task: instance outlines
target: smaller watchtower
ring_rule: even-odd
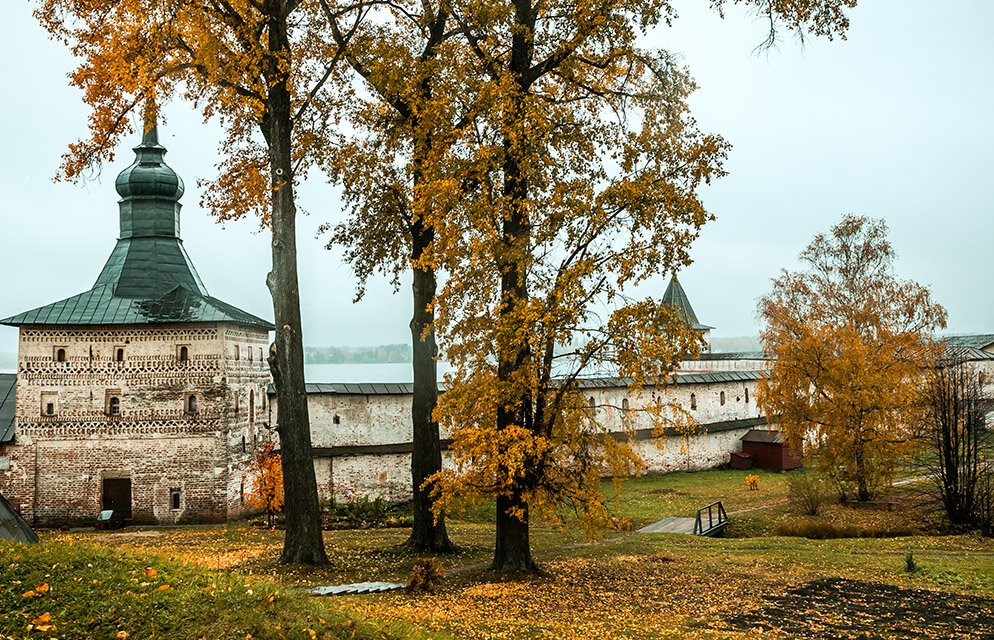
[[[688,297],[686,293],[675,274],[674,273],[663,295],[662,302],[666,303],[682,311],[694,330],[698,332],[704,340],[705,344],[702,350],[705,352],[710,352],[710,330],[715,328],[701,323],[693,309]]]

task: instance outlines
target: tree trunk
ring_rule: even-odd
[[[273,64],[267,109],[262,128],[269,147],[272,191],[272,269],[267,280],[273,301],[276,333],[271,362],[278,400],[277,419],[284,486],[285,540],[280,563],[324,564],[328,562],[324,547],[311,445],[303,363],[303,350],[295,240],[295,209],[291,154],[292,134],[291,99],[284,65]],[[269,19],[269,51],[289,58],[290,48],[285,14],[282,8]]]
[[[438,422],[434,421],[433,413],[437,403],[437,348],[433,329],[434,318],[433,307],[436,290],[435,269],[417,264],[425,250],[429,248],[433,238],[433,230],[419,219],[411,224],[413,275],[413,314],[411,323],[413,362],[413,398],[412,402],[413,446],[411,465],[413,492],[413,518],[412,533],[405,544],[414,550],[448,553],[454,550],[447,534],[443,513],[436,520],[432,508],[435,501],[431,494],[431,486],[423,486],[427,478],[441,470],[442,462]]]
[[[856,469],[857,493],[857,497],[859,501],[864,502],[869,501],[872,497],[869,485],[868,476],[863,450],[863,444],[859,445],[855,455]]]
[[[530,548],[528,514],[528,504],[516,494],[512,496],[498,496],[496,500],[496,528],[497,532],[494,559],[492,565],[492,570],[505,572],[520,571],[536,571],[538,567],[531,557]],[[521,518],[508,512],[513,509],[521,509]]]

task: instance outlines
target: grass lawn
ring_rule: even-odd
[[[409,624],[445,635],[469,638],[751,638],[760,633],[777,638],[994,638],[994,542],[973,536],[915,536],[818,540],[773,535],[779,523],[801,520],[798,505],[787,503],[786,474],[759,472],[759,490],[746,488],[743,471],[711,471],[642,478],[626,482],[613,502],[615,513],[638,527],[667,516],[693,516],[697,509],[720,498],[733,518],[729,538],[715,538],[609,531],[603,543],[585,544],[579,531],[546,523],[532,523],[533,550],[546,572],[540,576],[499,577],[485,569],[492,553],[493,528],[481,506],[469,511],[466,519],[450,520],[450,533],[461,552],[439,559],[451,573],[435,595],[413,596],[400,592],[318,599],[301,596],[277,596],[299,608],[290,618],[336,612],[340,605],[370,619]],[[283,533],[234,522],[228,525],[124,530],[119,532],[43,532],[39,550],[53,560],[64,550],[120,554],[136,568],[158,561],[188,572],[171,584],[198,584],[217,575],[236,584],[264,584],[266,593],[303,586],[371,580],[405,581],[418,557],[399,550],[406,529],[331,531],[324,533],[332,565],[317,569],[276,565]],[[831,505],[819,519],[842,522],[875,534],[902,531],[929,532],[928,519],[919,509],[917,489],[899,488],[888,495],[901,503],[894,512]],[[25,625],[25,618],[17,612],[0,615],[5,624]],[[402,626],[375,637],[407,637],[411,628]],[[918,570],[906,572],[906,555],[911,551]],[[161,628],[156,637],[186,637]],[[287,628],[285,616],[271,623]]]

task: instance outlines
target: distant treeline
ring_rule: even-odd
[[[412,361],[411,345],[407,344],[391,344],[387,345],[357,347],[349,346],[335,347],[305,347],[305,364],[356,364],[391,363],[408,363]]]
[[[714,338],[711,339],[711,352],[730,353],[754,352],[762,350],[761,348],[758,336],[738,336],[740,337]]]

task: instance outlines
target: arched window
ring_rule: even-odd
[[[119,348],[117,349],[116,350],[116,354],[115,358],[117,362],[123,362],[124,360],[124,350],[123,348]]]
[[[189,395],[186,404],[186,409],[188,413],[196,413],[198,410],[198,406],[197,399],[196,395]]]
[[[336,425],[340,424],[340,416],[337,414],[333,416],[333,424],[337,424]]]
[[[109,399],[108,407],[108,411],[110,415],[115,416],[120,414],[120,398],[115,396]]]
[[[246,437],[243,434],[241,437],[241,447],[242,453],[246,453],[247,449]]]
[[[696,396],[694,393],[691,393],[690,398],[690,407],[693,411],[697,409],[697,405]]]
[[[236,361],[240,360],[240,349],[239,345],[235,345],[234,348],[234,358]]]
[[[66,350],[63,348],[59,348],[56,353],[56,360],[59,362],[66,362]]]
[[[179,352],[179,360],[182,362],[187,362],[189,359],[189,349],[185,346],[181,346]]]
[[[722,391],[720,393],[720,405],[724,405],[725,403],[725,393],[726,392]]]
[[[749,389],[745,387],[744,395],[746,404],[747,403],[751,402],[750,401]]]
[[[263,349],[260,347],[258,350],[259,357],[259,361],[260,363],[264,363],[265,361],[263,355]]]
[[[624,398],[622,401],[622,410],[624,411],[628,411],[630,407],[628,398]]]
[[[251,348],[247,348],[246,350],[248,358],[248,362],[249,360],[250,364],[253,360],[253,351]]]
[[[239,394],[237,390],[233,392],[233,408],[236,415],[239,413],[240,406],[239,399]]]
[[[254,389],[250,389],[249,402],[249,422],[254,424],[255,416],[255,408],[254,393]]]
[[[594,397],[590,396],[588,402],[590,411],[595,414],[597,410],[596,403]]]

